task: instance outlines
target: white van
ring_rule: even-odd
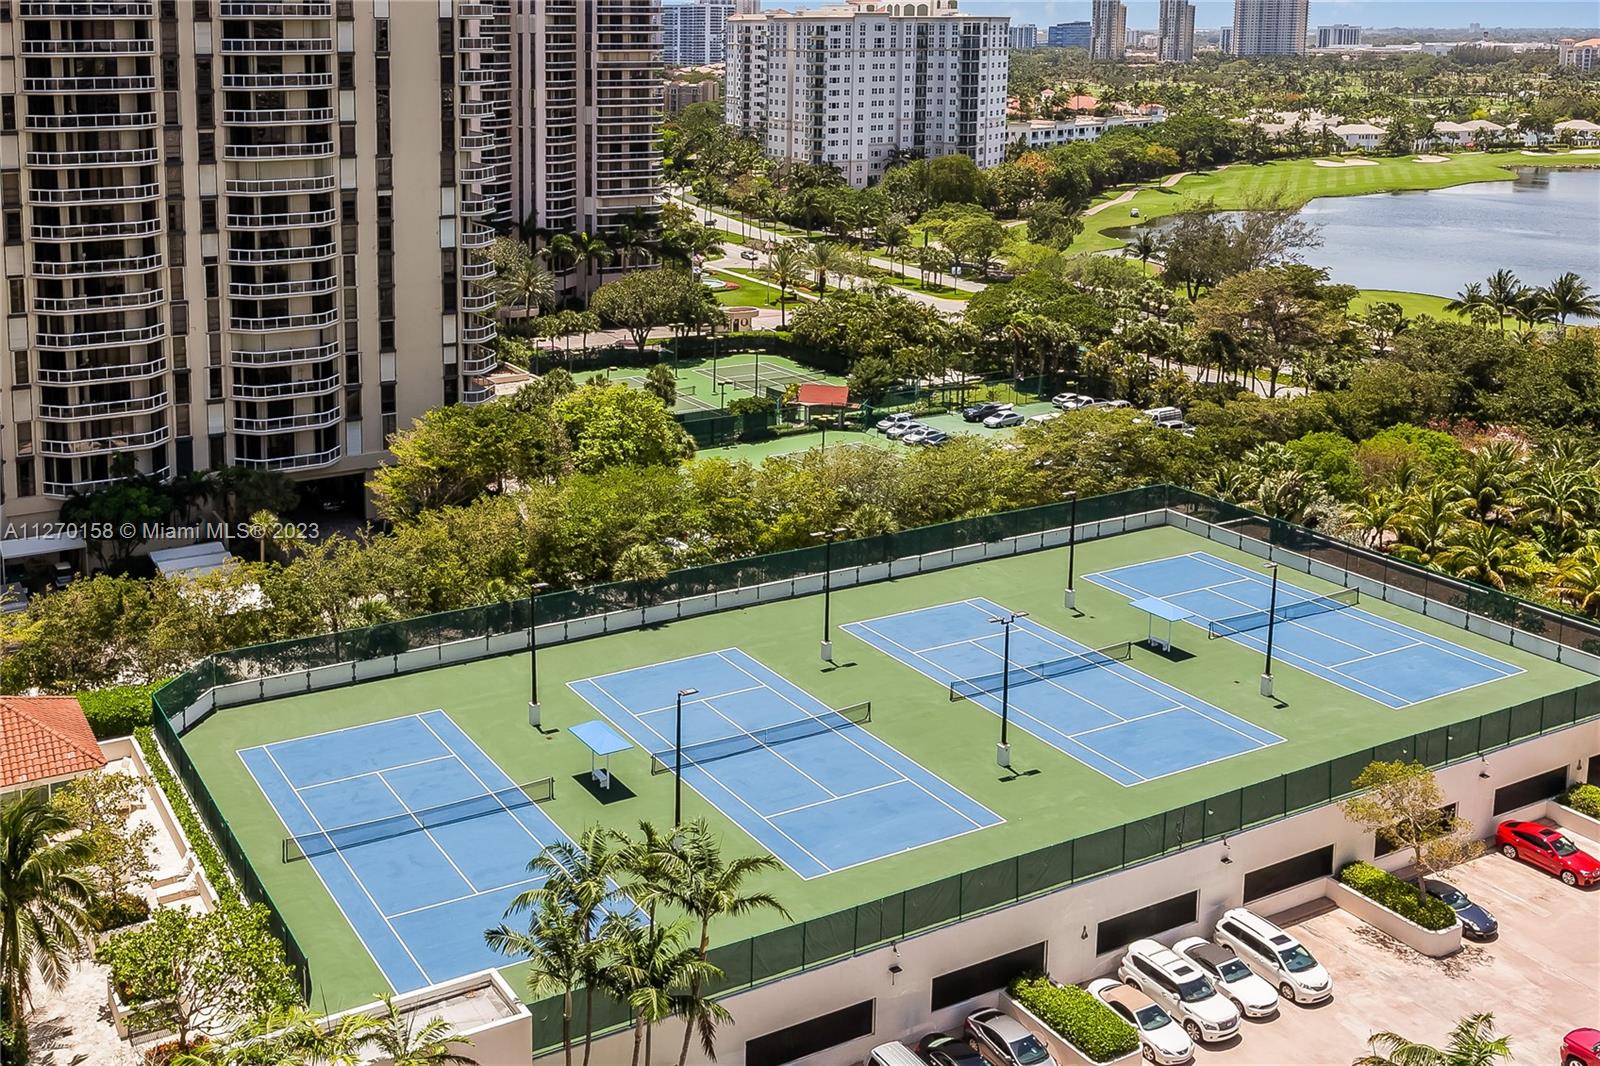
[[[926,1066],[925,1062],[909,1048],[899,1041],[892,1041],[877,1046],[871,1050],[864,1066]]]
[[[1255,971],[1278,988],[1283,998],[1302,1004],[1319,1002],[1332,997],[1331,977],[1308,950],[1284,930],[1246,908],[1227,910],[1218,922],[1214,939],[1228,946]]]
[[[1140,939],[1131,944],[1118,970],[1118,975],[1125,981],[1141,990],[1180,1022],[1192,1041],[1212,1043],[1230,1039],[1237,1033],[1240,1022],[1239,1010],[1231,1001],[1219,993],[1207,977],[1193,964],[1153,939]]]

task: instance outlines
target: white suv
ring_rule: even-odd
[[[1279,997],[1273,986],[1249,968],[1230,947],[1197,937],[1191,937],[1180,941],[1173,946],[1174,952],[1196,965],[1212,982],[1219,992],[1231,999],[1246,1017],[1261,1018],[1270,1016],[1278,1010]]]
[[[1308,950],[1285,931],[1246,908],[1234,908],[1225,912],[1216,927],[1215,940],[1232,948],[1250,967],[1276,987],[1284,998],[1299,1004],[1320,1002],[1332,996],[1331,977]]]
[[[1130,945],[1117,974],[1161,1005],[1181,1024],[1193,1041],[1211,1043],[1229,1039],[1237,1033],[1240,1022],[1239,1011],[1232,1001],[1219,994],[1210,981],[1195,965],[1153,939],[1141,939]]]

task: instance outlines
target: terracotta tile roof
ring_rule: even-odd
[[[0,696],[0,790],[101,769],[107,761],[95,740],[86,718],[76,697]]]
[[[809,383],[800,385],[797,395],[797,402],[802,405],[813,406],[846,406],[849,402],[849,387],[818,383]]]

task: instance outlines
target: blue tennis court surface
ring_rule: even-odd
[[[1521,673],[1520,668],[1350,605],[1322,611],[1318,602],[1325,598],[1280,579],[1278,591],[1279,620],[1274,627],[1274,657],[1383,704],[1398,709]],[[1085,579],[1133,598],[1156,596],[1192,611],[1191,622],[1206,630],[1210,624],[1259,611],[1259,628],[1236,632],[1222,625],[1227,638],[1264,652],[1271,576],[1201,551],[1088,575]],[[1317,612],[1294,618],[1297,609]]]
[[[811,878],[1002,823],[999,817],[811,695],[735,648],[571,682],[568,686],[644,748],[671,765],[675,731],[675,697],[681,689],[699,689],[683,706],[684,781],[802,877]]]
[[[399,993],[507,962],[484,944],[483,930],[499,924],[513,896],[540,883],[527,872],[526,863],[547,844],[568,838],[442,710],[241,750],[240,757],[309,861],[393,988]]]
[[[1011,681],[1009,715],[1011,723],[1123,785],[1138,784],[1281,742],[1282,738],[1143,673],[1124,662],[1109,661],[1060,676]],[[841,627],[870,645],[946,686],[962,680],[996,673],[1002,669],[1002,631],[988,620],[1007,609],[980,597],[849,624]],[[1092,650],[1026,617],[1013,626],[1010,652],[1013,671],[1088,652]],[[1001,710],[1000,695],[980,691],[969,697],[998,716]]]

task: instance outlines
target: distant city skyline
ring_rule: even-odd
[[[1464,27],[1473,21],[1487,27],[1524,28],[1573,27],[1600,28],[1595,0],[1379,0],[1311,0],[1309,22],[1311,26],[1335,23],[1352,23],[1368,27]],[[959,8],[976,14],[1008,14],[1014,22],[1044,25],[1089,19],[1091,0],[959,0]],[[1196,29],[1213,29],[1231,23],[1233,0],[1196,0]],[[1127,0],[1127,26],[1153,30],[1157,24],[1158,0]],[[819,7],[831,0],[764,0],[763,7]]]

